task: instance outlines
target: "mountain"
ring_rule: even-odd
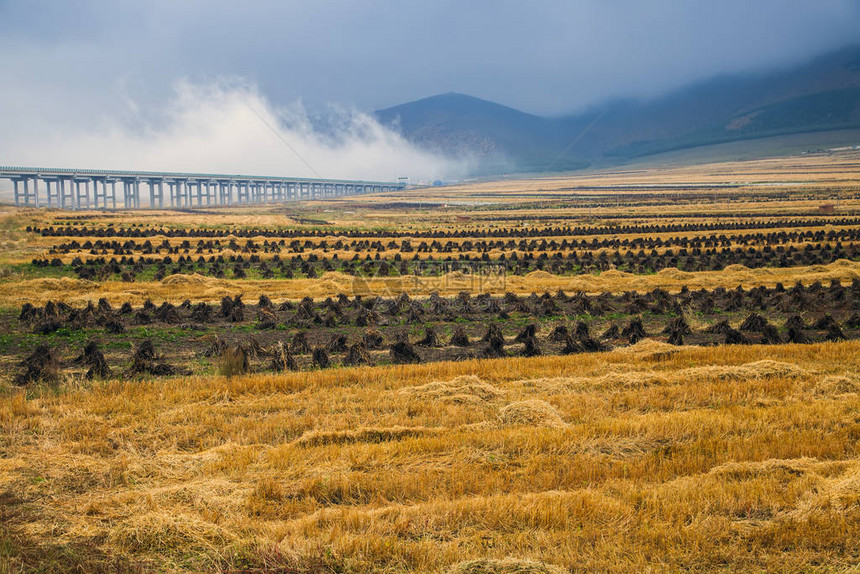
[[[491,102],[456,93],[431,97],[375,112],[381,122],[398,130],[408,139],[422,147],[455,157],[469,155],[479,158],[482,172],[571,170],[594,164],[618,163],[657,153],[726,142],[791,134],[860,128],[860,45],[825,55],[805,64],[769,73],[726,76],[699,83],[650,100],[621,100],[603,103],[584,113],[552,118],[539,117]]]

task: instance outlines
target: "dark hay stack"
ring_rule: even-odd
[[[572,335],[578,339],[589,338],[590,336],[590,330],[588,326],[585,322],[581,321],[577,321],[574,327]]]
[[[191,319],[197,322],[201,323],[205,323],[209,321],[211,317],[212,313],[211,307],[206,303],[202,302],[193,306],[191,313]]]
[[[120,334],[125,332],[125,328],[123,324],[117,319],[113,318],[109,318],[104,322],[103,326],[106,332],[112,334]]]
[[[773,325],[769,324],[765,324],[765,325],[761,331],[763,344],[781,344],[782,342],[778,330]]]
[[[250,365],[249,358],[249,351],[242,345],[230,346],[223,349],[219,357],[218,370],[219,374],[228,377],[245,374],[249,372]]]
[[[294,354],[303,354],[311,352],[311,348],[309,343],[308,343],[306,334],[303,332],[297,332],[293,337],[290,343],[290,351]]]
[[[489,358],[496,358],[508,356],[505,350],[504,351],[505,340],[501,330],[497,325],[491,325],[485,338],[487,345],[482,352],[482,356]]]
[[[22,386],[36,382],[43,382],[51,384],[55,384],[59,382],[61,373],[60,365],[56,352],[46,344],[42,343],[37,346],[33,352],[19,364],[24,370],[16,376],[13,381],[15,385]]]
[[[811,342],[811,340],[805,333],[803,329],[792,326],[788,328],[787,342],[791,343],[806,344]]]
[[[181,319],[175,307],[171,303],[165,302],[155,311],[155,318],[161,322],[171,324],[179,323]]]
[[[825,336],[825,340],[830,341],[837,341],[846,340],[847,338],[845,334],[838,324],[834,321],[830,323],[826,329],[827,332]]]
[[[569,335],[569,331],[565,325],[561,324],[562,325],[556,325],[549,335],[547,340],[554,342],[564,342]]]
[[[615,324],[611,324],[604,332],[601,336],[601,339],[606,340],[612,340],[619,339],[621,335],[619,327]]]
[[[234,306],[230,314],[229,318],[230,322],[237,323],[245,321],[244,312],[244,308],[240,306]]]
[[[46,335],[55,332],[64,326],[54,317],[47,317],[42,320],[34,327],[33,332],[37,334]]]
[[[340,334],[333,334],[326,347],[327,352],[343,352],[347,350],[348,346],[348,340],[346,335]]]
[[[113,308],[109,302],[106,298],[103,297],[98,300],[97,307],[98,311],[103,314],[109,314],[113,312]]]
[[[423,347],[437,347],[441,346],[438,336],[434,327],[432,326],[426,326],[424,333],[424,337],[415,344]]]
[[[126,301],[122,305],[120,309],[120,315],[129,315],[133,313],[133,308],[130,302]]]
[[[575,339],[569,334],[564,341],[564,345],[561,351],[562,354],[573,354],[585,352],[585,348]]]
[[[24,303],[21,308],[18,319],[20,322],[24,322],[29,323],[33,321],[38,319],[41,315],[40,310],[35,307],[30,303]]]
[[[373,362],[370,354],[363,344],[359,342],[349,347],[346,357],[344,359],[344,364],[349,366],[372,365]]]
[[[400,341],[391,346],[390,351],[390,355],[393,363],[400,364],[409,364],[420,363],[422,360],[412,345],[406,341]]]
[[[206,340],[208,344],[206,349],[204,350],[203,355],[207,357],[219,357],[227,347],[227,343],[222,338],[216,334],[217,335],[207,335]]]
[[[799,331],[806,329],[807,327],[805,323],[802,318],[798,315],[793,315],[787,320],[785,325],[787,329],[793,329]]]
[[[764,328],[768,325],[768,321],[762,316],[756,313],[751,313],[743,322],[740,326],[739,329],[746,332],[763,332]]]
[[[219,314],[221,317],[228,318],[231,316],[235,306],[232,298],[228,296],[224,296],[221,301],[220,306]]]
[[[151,340],[144,340],[136,348],[132,358],[132,364],[128,372],[133,375],[138,374],[149,374],[157,376],[165,376],[177,374],[184,372],[166,363],[160,362]]]
[[[640,318],[636,318],[629,321],[628,323],[621,332],[621,336],[629,341],[630,344],[634,344],[647,336]]]
[[[467,333],[462,325],[456,325],[453,332],[450,340],[450,344],[456,346],[462,347],[466,347],[470,345],[470,342]]]
[[[363,346],[367,349],[381,349],[384,344],[384,339],[382,334],[378,330],[370,329],[363,334],[362,341]]]
[[[134,319],[136,324],[141,325],[147,325],[152,323],[152,316],[146,311],[142,310],[137,312]]]
[[[47,317],[57,318],[59,316],[59,312],[57,306],[53,301],[49,300],[45,305],[42,311],[42,316]]]
[[[111,372],[104,355],[100,349],[97,342],[92,340],[87,342],[81,355],[75,358],[73,362],[78,365],[89,367],[85,377],[90,380],[95,378],[106,379],[110,377]]]
[[[312,359],[314,366],[323,369],[330,367],[330,360],[328,354],[325,349],[321,348],[314,348],[312,354]]]
[[[826,314],[821,317],[812,324],[812,328],[818,330],[828,330],[835,326],[838,330],[839,326],[830,314]]]
[[[520,331],[517,335],[514,340],[515,343],[524,343],[527,339],[535,337],[537,330],[537,326],[534,324],[529,324]]]
[[[743,334],[739,331],[729,327],[724,333],[724,344],[730,345],[733,344],[748,344],[750,343]]]
[[[272,308],[267,306],[261,306],[257,313],[257,328],[266,330],[275,329],[278,323],[278,318]]]
[[[541,350],[535,337],[528,337],[524,342],[524,347],[521,353],[522,356],[527,357],[531,357],[538,356],[542,354]]]
[[[705,333],[716,334],[725,334],[728,330],[732,329],[728,322],[726,320],[722,320],[710,326],[705,329]]]
[[[281,340],[275,343],[272,353],[272,367],[274,371],[279,372],[286,370],[294,371],[298,370],[298,366],[294,358],[290,353],[287,345],[285,345]]]
[[[263,308],[275,308],[272,302],[268,296],[264,294],[261,294],[258,301],[258,307],[262,309]]]

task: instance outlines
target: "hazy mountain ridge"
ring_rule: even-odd
[[[770,73],[724,76],[684,88],[652,100],[625,100],[609,102],[583,113],[554,118],[535,116],[506,106],[460,94],[444,94],[377,111],[376,116],[381,122],[398,130],[408,139],[422,147],[457,157],[469,154],[481,159],[483,171],[531,171],[574,169],[595,163],[616,162],[661,152],[717,143],[789,134],[860,127],[860,45],[822,56],[806,64]]]

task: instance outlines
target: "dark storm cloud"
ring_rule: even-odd
[[[665,0],[533,0],[455,0],[281,1],[158,1],[137,3],[87,0],[64,2],[23,0],[0,3],[0,44],[5,59],[16,56],[39,65],[38,71],[23,69],[18,74],[58,74],[61,79],[91,84],[81,88],[104,91],[124,85],[142,94],[162,94],[178,76],[198,80],[237,75],[256,83],[275,101],[344,102],[371,109],[446,91],[459,91],[492,99],[540,113],[562,113],[610,95],[651,95],[711,75],[785,65],[856,40],[860,24],[860,3],[855,0],[731,0],[727,1]]]
[[[335,103],[368,111],[443,92],[460,91],[544,115],[569,112],[608,97],[654,95],[716,74],[752,71],[787,65],[855,41],[860,24],[860,3],[855,0],[531,0],[364,0],[167,1],[127,2],[116,0],[0,0],[0,126],[0,157],[22,161],[68,157],[45,151],[67,149],[72,133],[114,143],[115,162],[127,161],[131,152],[120,153],[122,136],[134,142],[125,147],[139,153],[141,142],[158,140],[201,121],[188,97],[202,97],[201,107],[214,115],[244,114],[237,106],[249,98],[275,121],[285,121],[282,106],[291,106],[292,136],[307,141],[309,153],[331,145],[310,134],[304,110]],[[367,142],[368,134],[384,139],[383,154],[402,145],[361,114],[351,116],[341,144]],[[112,150],[93,150],[101,160]],[[194,145],[205,145],[206,138],[196,137]],[[298,114],[294,106],[298,100],[305,104]],[[419,154],[409,161],[425,161]]]

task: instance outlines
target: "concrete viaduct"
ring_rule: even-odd
[[[107,170],[60,169],[0,166],[0,179],[10,179],[14,186],[15,206],[44,207],[66,209],[115,209],[119,206],[125,209],[139,209],[141,205],[141,192],[148,192],[149,208],[177,208],[274,203],[383,192],[402,189],[403,183],[213,174]],[[118,197],[117,183],[120,187]]]

